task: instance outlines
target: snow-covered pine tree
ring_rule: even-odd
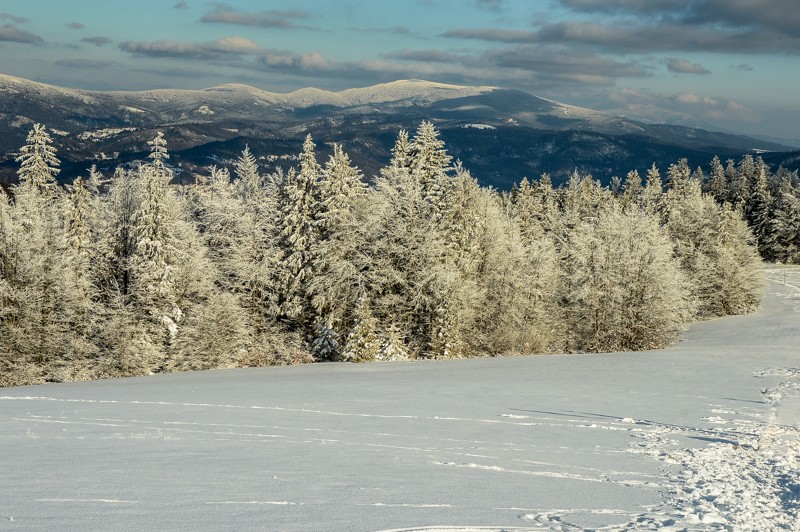
[[[308,292],[311,297],[313,307],[318,316],[325,316],[332,322],[348,327],[351,322],[350,313],[365,290],[366,279],[362,272],[368,267],[363,258],[369,253],[364,250],[363,220],[370,192],[363,181],[360,170],[353,166],[346,152],[337,144],[323,171],[319,186],[319,203],[314,222],[318,237],[312,248],[312,255],[314,275],[308,282]]]
[[[737,208],[744,211],[750,199],[750,195],[753,184],[756,178],[756,163],[751,154],[745,154],[742,158],[736,168],[735,180],[731,182],[732,199],[731,203]]]
[[[444,142],[439,137],[439,133],[431,122],[423,121],[416,132],[411,147],[411,164],[412,174],[420,183],[423,197],[428,204],[430,215],[435,219],[440,219],[447,203],[447,196],[451,187],[451,181],[448,173],[452,159],[447,153]]]
[[[143,165],[136,171],[136,178],[139,182],[139,194],[137,206],[131,217],[130,234],[135,247],[130,257],[131,293],[135,299],[135,304],[142,314],[163,322],[173,335],[176,330],[175,322],[181,318],[176,310],[175,277],[174,266],[178,259],[178,254],[174,223],[179,214],[176,210],[175,199],[168,186],[170,174],[165,168],[154,165]]]
[[[188,210],[174,188],[168,185],[173,173],[164,163],[168,156],[163,135],[158,134],[150,144],[152,148],[151,158],[153,162],[139,167],[135,174],[138,183],[135,208],[131,216],[130,233],[133,249],[128,261],[130,274],[130,308],[155,347],[163,346],[164,352],[156,358],[166,355],[170,343],[177,335],[186,312],[199,302],[211,297],[216,270],[207,258],[205,248],[195,226],[188,219]],[[141,360],[144,365],[139,371],[151,371],[158,368],[162,360]]]
[[[19,383],[41,382],[45,380],[62,380],[66,377],[64,365],[73,358],[72,347],[74,335],[70,329],[72,314],[71,302],[81,299],[67,286],[65,272],[67,268],[63,251],[63,225],[61,219],[61,191],[54,180],[58,172],[59,160],[44,127],[36,123],[30,132],[17,160],[21,163],[18,172],[19,184],[13,187],[14,204],[4,206],[4,258],[2,287],[4,304],[0,346],[9,363],[18,370]]]
[[[70,270],[67,274],[75,288],[87,298],[91,296],[90,270],[92,266],[93,248],[92,226],[94,217],[92,199],[86,183],[82,178],[78,177],[68,189],[64,209],[65,258],[70,266]]]
[[[764,252],[766,257],[772,260],[784,263],[800,263],[800,191],[793,183],[791,176],[785,175],[780,179],[776,196],[774,200],[772,213],[769,222],[769,227],[766,233],[768,238]]]
[[[244,149],[234,164],[235,174],[237,178],[236,183],[240,199],[246,204],[258,203],[264,191],[264,179],[259,172],[257,159],[252,155],[249,149],[249,145],[245,145]]]
[[[381,347],[378,355],[378,359],[384,361],[407,360],[409,356],[399,327],[394,324],[389,324],[384,331]]]
[[[412,166],[413,147],[409,140],[408,132],[402,128],[399,133],[392,151],[389,167],[395,169],[404,169],[410,171]]]
[[[293,328],[304,326],[312,317],[310,311],[310,297],[307,291],[307,284],[313,276],[313,250],[319,238],[316,222],[319,210],[318,187],[322,170],[317,161],[313,140],[309,134],[305,140],[300,158],[300,171],[290,170],[282,184],[279,196],[279,210],[281,214],[278,257],[277,264],[279,268],[276,287],[278,298],[278,318],[286,322]]]
[[[60,162],[56,155],[56,149],[52,144],[52,140],[43,125],[36,123],[28,133],[25,145],[20,148],[20,155],[14,160],[20,163],[18,174],[20,187],[34,188],[41,193],[55,188],[55,178],[59,172]]]
[[[735,162],[733,159],[727,159],[724,172],[728,192],[727,201],[732,205],[736,205],[736,193],[738,186],[737,172]]]
[[[354,314],[355,318],[354,324],[347,336],[342,353],[343,360],[351,362],[371,362],[376,360],[380,354],[381,346],[381,342],[377,332],[378,323],[372,314],[369,303],[364,297],[358,301]]]
[[[662,199],[663,189],[663,184],[659,170],[654,163],[647,172],[646,177],[646,184],[640,198],[640,204],[646,212],[653,213],[659,212]]]
[[[633,170],[627,173],[623,188],[622,202],[626,207],[637,204],[639,196],[643,190],[642,180],[637,170]]]
[[[705,190],[719,203],[721,204],[727,201],[729,194],[727,178],[725,171],[718,156],[715,155],[711,161],[709,179]]]
[[[330,320],[327,320],[317,323],[314,337],[311,344],[311,350],[316,360],[339,360],[341,353],[341,348],[339,340],[339,335],[335,330]]]
[[[690,180],[691,172],[686,158],[682,158],[675,164],[670,165],[667,172],[667,182],[669,190],[675,190],[679,195],[683,194]]]
[[[428,214],[428,206],[422,195],[421,184],[406,169],[386,167],[376,179],[376,185],[364,223],[365,250],[369,250],[367,266],[363,268],[373,310],[381,323],[393,323],[399,327],[399,333],[406,340],[411,357],[421,356],[428,344],[430,329],[430,313],[436,306],[435,289],[444,272],[441,267],[446,249],[441,231]]]
[[[770,221],[773,215],[771,211],[772,207],[772,199],[769,189],[769,182],[770,170],[759,156],[756,162],[755,175],[751,183],[751,188],[745,210],[745,216],[755,238],[759,251],[763,257],[773,259],[768,256],[768,243],[772,238],[770,232],[772,228]]]

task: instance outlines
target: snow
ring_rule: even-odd
[[[107,139],[113,136],[121,134],[119,133],[136,131],[136,128],[130,127],[126,128],[107,128],[95,130],[88,130],[77,134],[77,138],[81,140],[91,140],[96,142],[102,139]]]
[[[684,341],[667,351],[363,364],[329,364],[175,374],[0,390],[0,528],[105,530],[114,529],[222,529],[452,531],[631,529],[658,530],[798,530],[800,519],[800,288],[800,269],[769,268],[770,283],[761,310],[753,315],[712,320],[692,326]]]
[[[400,80],[363,88],[349,89],[336,93],[352,106],[408,100],[419,101],[429,103],[452,98],[461,98],[480,95],[496,89],[496,87],[484,86],[463,86],[431,82],[422,80]]]

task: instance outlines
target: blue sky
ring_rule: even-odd
[[[308,86],[337,90],[405,78],[517,88],[554,100],[656,121],[706,124],[710,127],[800,140],[800,11],[795,0],[284,0],[213,2],[196,0],[3,0],[0,4],[0,73],[76,88],[107,90],[136,90],[154,88],[202,88],[229,82],[245,83],[278,93]]]

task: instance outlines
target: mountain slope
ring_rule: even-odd
[[[33,123],[42,122],[51,130],[64,165],[63,179],[70,179],[94,163],[106,170],[141,158],[156,130],[164,130],[174,156],[172,162],[184,170],[186,178],[210,164],[236,157],[231,150],[249,143],[269,167],[271,161],[290,161],[307,133],[312,134],[324,153],[328,144],[340,141],[369,176],[388,160],[388,152],[400,127],[414,130],[422,119],[434,120],[453,155],[463,161],[484,184],[505,188],[525,176],[535,177],[546,170],[558,178],[576,168],[605,180],[634,168],[644,169],[654,162],[664,165],[686,156],[693,165],[707,164],[713,154],[732,158],[754,149],[783,152],[784,146],[747,137],[670,125],[646,124],[613,115],[544,99],[521,91],[490,87],[467,87],[416,80],[405,80],[336,92],[307,87],[284,95],[240,84],[227,84],[202,90],[153,90],[137,92],[99,92],[60,88],[0,74],[0,153],[0,172],[6,183],[14,178],[13,156]]]

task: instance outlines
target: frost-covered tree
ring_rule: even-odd
[[[278,317],[295,327],[305,324],[309,320],[310,300],[306,287],[313,275],[313,250],[317,243],[319,236],[316,222],[319,210],[318,187],[322,170],[316,159],[315,148],[312,138],[309,134],[305,140],[300,158],[300,168],[298,172],[290,170],[282,184],[279,197],[280,225],[277,280],[276,287],[278,298]]]
[[[320,316],[326,316],[329,321],[346,326],[350,324],[350,315],[358,300],[366,291],[366,278],[363,273],[368,266],[363,257],[370,252],[364,248],[363,222],[370,191],[362,180],[361,172],[354,166],[340,145],[335,145],[334,150],[324,169],[318,186],[319,202],[315,218],[317,237],[312,248],[314,275],[309,281],[307,289],[315,312]]]
[[[55,178],[59,172],[60,162],[56,155],[56,149],[52,144],[52,140],[43,125],[36,123],[27,135],[26,144],[20,148],[20,154],[15,160],[21,164],[18,173],[20,186],[33,188],[41,192],[55,187]]]
[[[749,198],[745,207],[745,216],[755,238],[760,253],[765,257],[768,250],[768,242],[771,238],[770,232],[772,228],[770,223],[772,203],[768,180],[770,172],[763,160],[759,156],[756,166],[755,175],[752,181]]]
[[[772,260],[786,263],[800,263],[800,190],[795,186],[789,176],[784,176],[780,181],[771,216],[769,220],[768,239],[766,243],[766,256]]]
[[[14,202],[10,204],[3,193],[1,244],[2,280],[0,284],[0,298],[3,304],[0,338],[0,373],[11,371],[14,375],[0,378],[8,384],[68,379],[86,350],[78,345],[78,335],[72,328],[81,324],[79,314],[85,297],[75,286],[67,281],[67,272],[71,269],[64,251],[64,231],[61,206],[62,193],[55,183],[59,162],[44,127],[36,124],[30,132],[17,160],[21,163],[18,173],[20,183],[13,188]]]
[[[524,217],[507,218],[501,210],[495,197],[483,189],[476,199],[482,218],[476,251],[473,257],[475,295],[468,300],[472,306],[472,321],[465,329],[466,342],[472,352],[497,353],[527,353],[559,351],[562,347],[561,315],[558,302],[560,296],[559,265],[555,247],[549,231],[540,226],[538,230],[530,231]]]
[[[447,153],[444,142],[439,137],[439,133],[431,122],[423,121],[418,128],[410,147],[411,165],[412,175],[419,181],[423,197],[428,204],[432,217],[438,218],[446,207],[447,197],[451,184],[448,173],[452,159]]]
[[[689,291],[678,261],[673,257],[672,246],[655,216],[641,212],[620,212],[614,208],[601,212],[597,219],[582,222],[570,236],[569,246],[564,250],[565,280],[567,288],[565,302],[571,349],[578,351],[604,351],[652,349],[666,346],[675,340],[692,314],[692,305]]]
[[[330,320],[317,323],[314,338],[312,341],[311,350],[317,360],[339,360],[341,356],[340,336],[335,330]]]
[[[377,332],[378,322],[372,314],[368,301],[362,297],[356,305],[355,313],[355,320],[353,326],[348,334],[343,348],[342,355],[343,360],[351,362],[371,362],[377,359],[381,350],[381,342]]]
[[[655,213],[659,211],[663,192],[663,184],[659,170],[654,163],[647,172],[646,177],[646,184],[640,198],[640,204],[646,212]]]
[[[64,209],[64,220],[65,256],[70,267],[68,275],[77,290],[87,299],[91,296],[92,288],[90,276],[94,255],[93,230],[94,214],[91,194],[86,183],[82,178],[78,177],[68,189]]]
[[[628,171],[623,187],[623,191],[622,200],[624,205],[628,206],[637,204],[639,196],[642,193],[643,187],[641,178],[637,170]]]
[[[195,226],[190,222],[185,204],[174,188],[168,185],[173,173],[163,162],[168,158],[163,137],[159,133],[151,143],[153,162],[139,167],[130,177],[136,180],[136,187],[133,191],[133,206],[126,235],[129,256],[124,259],[127,291],[119,301],[123,308],[116,308],[120,316],[131,315],[140,323],[136,337],[148,345],[148,358],[137,358],[135,363],[119,359],[119,367],[131,372],[152,371],[162,364],[171,343],[176,338],[188,310],[198,302],[206,300],[211,294],[216,271],[207,257],[205,248]]]
[[[438,289],[446,284],[447,274],[443,267],[446,248],[439,226],[432,219],[418,180],[407,169],[386,167],[376,179],[376,189],[364,222],[365,248],[369,250],[367,267],[363,269],[369,291],[372,310],[382,325],[387,327],[391,324],[398,327],[400,336],[407,342],[410,356],[420,356],[426,350],[430,337],[430,315],[436,307]]]
[[[140,184],[137,208],[132,214],[130,230],[134,248],[129,261],[132,291],[136,306],[147,315],[151,315],[159,320],[164,319],[165,324],[181,319],[176,309],[175,276],[174,266],[179,259],[175,231],[175,220],[180,216],[174,195],[168,187],[168,175],[154,166],[142,165],[135,175]]]
[[[392,151],[389,167],[398,170],[403,169],[411,171],[412,166],[413,148],[406,130],[401,129],[399,133]]]
[[[700,316],[715,316],[745,313],[755,310],[759,304],[763,277],[760,259],[755,248],[751,244],[753,240],[752,235],[739,214],[728,206],[719,206],[713,198],[702,193],[698,183],[691,183],[680,201],[668,200],[664,203],[670,207],[663,213],[663,220],[674,244],[676,256],[680,259],[683,270],[692,283],[692,293],[698,304]]]
[[[245,204],[257,203],[264,192],[264,177],[260,175],[257,161],[250,151],[247,144],[242,153],[236,161],[234,166],[237,179],[236,183],[240,197]]]
[[[721,204],[727,201],[729,194],[727,176],[719,158],[715,155],[711,162],[709,178],[706,190],[717,202]]]
[[[740,161],[736,168],[734,180],[731,181],[730,189],[732,194],[731,203],[737,208],[744,210],[750,199],[752,185],[756,178],[756,163],[751,154],[746,154]]]

